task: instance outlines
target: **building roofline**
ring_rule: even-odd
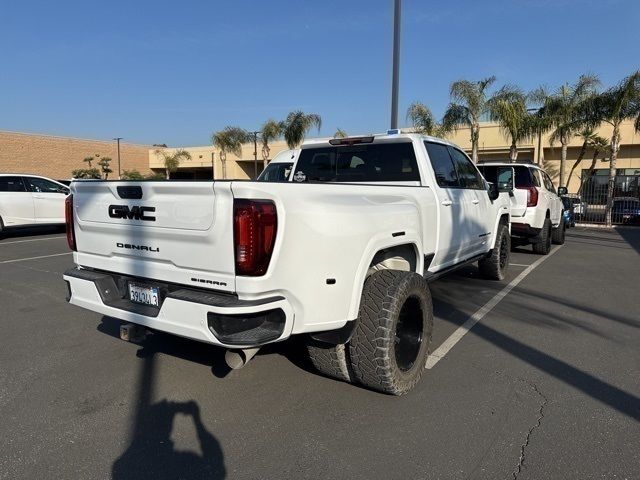
[[[109,140],[95,139],[76,137],[67,136],[50,134],[39,133],[25,132],[21,132],[9,130],[0,129],[0,134],[8,134],[25,136],[38,137],[43,137],[56,139],[69,140],[104,143],[110,145],[114,144],[116,140]],[[128,145],[144,147],[148,148],[153,146],[149,144],[136,143],[120,141],[120,145]]]

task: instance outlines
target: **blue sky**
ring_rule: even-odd
[[[121,136],[130,142],[200,145],[209,143],[211,132],[231,124],[254,130],[267,118],[281,118],[296,108],[322,115],[322,134],[331,135],[338,126],[350,133],[380,132],[388,128],[391,50],[391,0],[153,1],[1,1],[0,58],[0,129],[103,139]],[[421,100],[440,116],[447,105],[449,82],[460,78],[477,79],[494,74],[498,84],[515,83],[528,90],[543,84],[552,87],[586,73],[597,73],[606,87],[640,67],[640,3],[636,0],[475,0],[449,1],[403,0],[400,118],[413,100]]]

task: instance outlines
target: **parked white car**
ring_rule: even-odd
[[[565,240],[565,224],[562,220],[564,207],[560,195],[566,194],[566,188],[562,188],[559,195],[556,190],[548,174],[538,166],[533,164],[502,162],[486,162],[478,165],[480,170],[488,181],[501,183],[505,180],[498,176],[498,168],[512,167],[514,171],[515,186],[511,200],[511,234],[514,239],[514,244],[531,244],[535,253],[546,255],[550,252],[552,242],[556,244],[563,244]]]
[[[0,233],[7,228],[33,225],[56,224],[63,224],[65,220],[64,209],[65,199],[70,190],[67,186],[51,179],[39,176],[22,174],[0,174]]]
[[[404,394],[418,382],[424,370],[434,321],[428,281],[471,262],[478,262],[480,273],[491,279],[502,279],[509,265],[509,183],[501,194],[496,186],[490,187],[463,150],[446,141],[414,134],[389,134],[307,142],[302,147],[289,182],[125,182],[75,181],[66,207],[68,239],[77,267],[64,273],[70,303],[131,323],[228,348],[227,361],[234,368],[246,363],[261,345],[305,334],[313,364],[324,374],[392,394]],[[513,171],[506,167],[501,174],[507,177]]]
[[[258,177],[257,181],[268,182],[285,182],[290,180],[292,168],[299,156],[301,149],[294,149],[292,150],[285,150],[280,152],[271,160],[267,166]]]

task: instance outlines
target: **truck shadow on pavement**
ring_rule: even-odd
[[[128,448],[112,465],[112,476],[113,480],[172,479],[205,479],[212,480],[225,478],[226,474],[222,449],[215,437],[207,430],[202,421],[198,404],[194,401],[178,402],[163,400],[152,403],[155,375],[155,359],[158,352],[152,342],[148,346],[145,341],[138,354],[142,361],[137,397],[136,410],[132,425],[131,442]],[[174,421],[179,414],[190,417],[194,425],[201,454],[190,451],[180,451],[176,449],[171,438]]]

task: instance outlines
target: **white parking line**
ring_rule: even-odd
[[[39,259],[66,255],[70,255],[73,253],[71,252],[66,252],[62,253],[47,255],[31,257],[1,261],[0,260],[0,264],[12,263],[26,261]]]
[[[525,267],[529,267],[531,265],[527,264],[524,264],[510,263],[509,266]]]
[[[477,323],[488,313],[514,288],[530,273],[543,262],[557,252],[562,247],[556,246],[549,254],[540,258],[530,265],[499,292],[479,309],[432,353],[428,356],[425,367],[429,369],[433,368],[471,329]]]
[[[3,245],[13,244],[24,243],[42,241],[64,238],[65,238],[65,234],[60,236],[42,238],[26,240],[15,241],[5,242],[0,242],[0,246]]]

